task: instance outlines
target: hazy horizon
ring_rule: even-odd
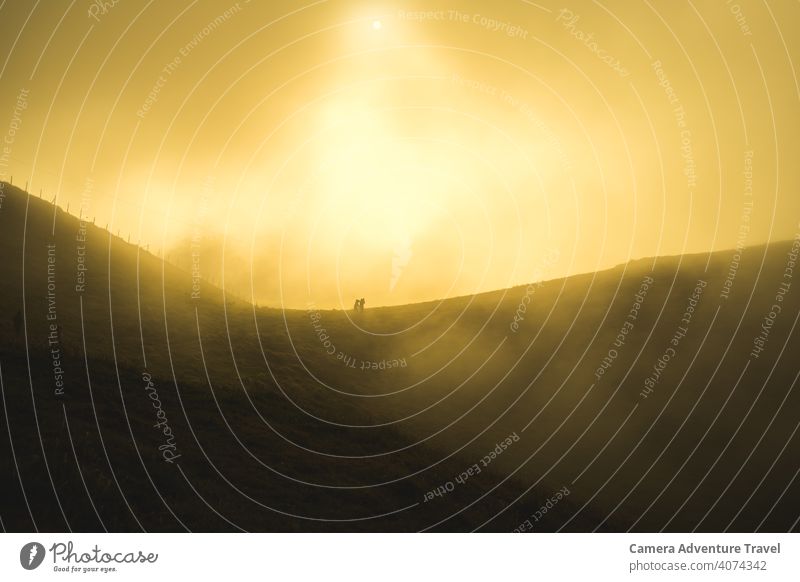
[[[79,206],[110,230],[185,264],[195,256],[203,277],[222,279],[233,291],[257,300],[270,305],[350,308],[355,297],[366,297],[369,306],[403,304],[471,294],[608,268],[635,258],[714,251],[793,238],[798,226],[800,176],[790,162],[798,154],[797,82],[790,64],[798,50],[782,36],[769,33],[789,6],[734,14],[728,6],[675,6],[577,3],[568,9],[547,4],[475,2],[469,5],[354,1],[318,2],[292,11],[242,1],[142,7],[132,3],[70,11],[12,6],[4,9],[2,42],[8,55],[0,69],[6,88],[0,96],[0,127],[9,127],[0,175],[73,209]]]
[[[378,304],[371,303],[369,308],[384,307],[398,307],[442,301],[442,300],[469,297],[476,295],[501,292],[517,287],[535,283],[543,283],[575,276],[598,274],[641,261],[654,261],[678,257],[686,258],[698,255],[707,255],[713,252],[724,253],[737,251],[737,246],[708,251],[652,256],[631,257],[626,261],[594,270],[571,273],[563,276],[543,276],[511,286],[484,290],[474,293],[441,297],[424,298],[406,303]],[[325,305],[311,301],[302,305],[290,306],[261,301],[252,298],[249,294],[249,284],[237,286],[235,278],[231,284],[230,280],[224,290],[231,300],[244,301],[262,309],[284,309],[306,311],[310,308],[324,310],[352,309],[352,306]],[[181,247],[176,247],[164,254],[156,249],[150,249],[131,240],[129,243],[138,246],[145,252],[153,255],[170,265],[179,268],[190,276],[192,266],[191,249],[180,255]],[[216,245],[213,241],[204,241],[207,247],[203,254],[212,264],[211,273],[217,273],[221,260],[219,249],[223,244]],[[771,244],[791,244],[794,239],[785,238],[762,243],[746,245],[738,250],[756,249]],[[215,276],[207,277],[203,274],[204,285],[209,284],[222,289],[223,281]],[[124,237],[113,232],[104,225],[94,224],[102,230],[107,230],[108,234],[127,243]],[[59,212],[67,212],[76,220],[80,218],[73,208],[68,209],[59,205]],[[0,184],[7,184],[24,191],[24,185],[0,181]],[[185,241],[184,249],[190,249],[190,241]],[[38,198],[37,193],[27,192],[32,196]],[[45,201],[52,204],[52,199]]]

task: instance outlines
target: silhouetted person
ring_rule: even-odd
[[[356,299],[354,302],[354,312],[359,312],[360,308],[360,303],[359,299]]]
[[[359,311],[363,313],[364,310],[365,300],[364,298],[361,298],[359,302],[359,303],[360,304]]]
[[[15,332],[15,341],[18,342],[20,338],[22,330],[23,320],[22,314],[20,310],[18,310],[15,315],[13,319],[13,323]]]

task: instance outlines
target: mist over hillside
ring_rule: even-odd
[[[5,182],[0,215],[0,340],[2,473],[5,477],[0,516],[8,531],[419,531],[687,531],[785,531],[797,529],[798,373],[800,294],[795,278],[800,239],[733,251],[638,260],[613,269],[480,294],[399,306],[350,310],[257,308],[168,262]]]

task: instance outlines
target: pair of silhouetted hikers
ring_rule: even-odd
[[[362,298],[360,299],[356,299],[354,303],[354,312],[361,313],[363,313],[364,309],[365,300],[366,299]]]

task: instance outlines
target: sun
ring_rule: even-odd
[[[379,20],[374,20],[372,23],[372,28],[375,30],[380,30],[382,27],[382,22]]]

